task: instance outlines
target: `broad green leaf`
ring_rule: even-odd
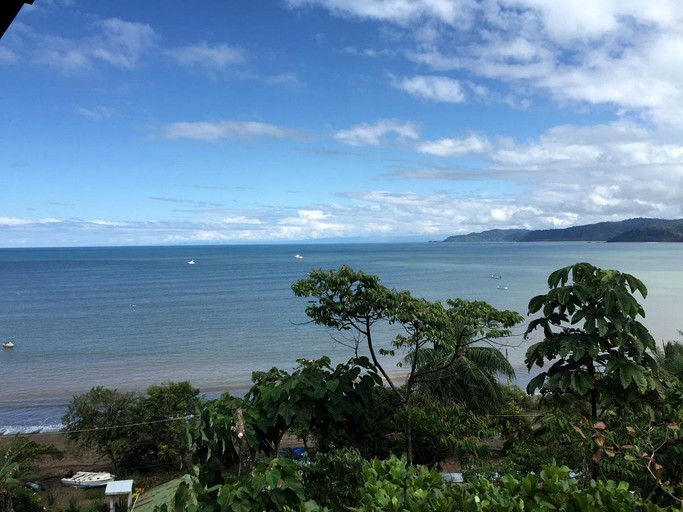
[[[537,295],[531,299],[528,305],[528,314],[533,314],[539,311],[544,304],[546,296],[544,295]]]
[[[543,372],[531,379],[526,388],[528,394],[533,395],[537,389],[542,389],[546,376],[546,372]]]

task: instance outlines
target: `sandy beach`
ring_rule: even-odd
[[[29,437],[39,444],[51,444],[63,453],[63,458],[57,459],[46,457],[36,460],[36,470],[33,480],[38,481],[45,486],[45,490],[39,492],[44,504],[59,509],[67,509],[72,501],[81,504],[91,503],[95,500],[101,499],[105,503],[103,496],[104,488],[99,491],[79,489],[62,485],[60,480],[70,471],[100,471],[115,472],[107,458],[102,458],[93,453],[74,447],[68,442],[64,433],[58,432],[45,433],[23,434],[20,437]],[[134,488],[149,489],[179,476],[182,472],[174,471],[160,471],[142,475],[124,476],[135,480]],[[285,435],[280,447],[290,447],[301,446],[301,442],[293,436]],[[13,440],[13,435],[2,435],[0,439],[0,446],[6,446]]]
[[[71,502],[84,503],[91,500],[92,496],[86,496],[85,490],[67,487],[61,485],[61,478],[70,471],[112,471],[110,463],[105,459],[100,458],[94,453],[81,450],[77,452],[67,442],[65,434],[58,432],[21,435],[21,437],[29,437],[38,443],[53,445],[63,453],[63,458],[57,459],[46,457],[41,458],[36,461],[36,471],[33,479],[45,485],[45,490],[39,492],[45,504],[61,509],[66,509]],[[0,436],[0,445],[5,446],[11,442],[14,436]]]

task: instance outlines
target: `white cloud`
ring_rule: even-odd
[[[414,140],[419,137],[419,128],[413,123],[386,119],[371,123],[364,123],[356,125],[346,130],[340,130],[334,136],[335,139],[344,144],[352,146],[365,146],[363,145],[375,146],[379,145],[390,135],[395,136],[399,141]]]
[[[249,218],[245,216],[237,216],[239,217],[225,218],[221,219],[221,223],[231,225],[235,224],[244,225],[258,225],[263,224],[262,220],[254,218]]]
[[[445,138],[434,141],[424,142],[417,145],[417,150],[423,153],[431,154],[437,156],[447,157],[452,156],[460,156],[470,154],[478,154],[487,152],[491,147],[490,143],[486,138],[476,134],[473,134],[463,139]]]
[[[197,44],[173,49],[166,52],[179,64],[183,66],[194,67],[203,67],[214,71],[226,69],[236,64],[240,64],[246,60],[245,52],[241,49],[223,44],[208,45],[205,41]]]
[[[457,103],[461,103],[465,101],[465,95],[458,80],[443,76],[429,76],[420,75],[404,78],[395,82],[395,87],[419,98],[438,102]]]
[[[94,121],[101,121],[109,118],[114,115],[115,109],[108,107],[103,106],[99,106],[88,108],[79,106],[74,109],[74,112],[78,115],[87,118]]]
[[[284,73],[281,74],[269,76],[264,79],[265,82],[272,85],[279,85],[292,86],[297,87],[303,85],[295,73]]]
[[[78,72],[91,68],[96,62],[105,62],[116,67],[130,70],[136,68],[144,55],[156,48],[157,35],[150,25],[113,18],[97,21],[89,26],[90,35],[77,38],[72,38],[40,33],[26,27],[21,31],[22,49],[29,54],[33,63],[54,68],[66,73]]]
[[[326,219],[330,217],[330,215],[320,210],[298,210],[298,217],[305,220],[310,221],[315,221],[322,220]]]
[[[0,226],[10,227],[15,226],[41,225],[46,224],[54,224],[58,223],[63,222],[62,220],[53,218],[48,218],[32,219],[13,217],[0,217]]]
[[[11,64],[16,63],[19,59],[19,55],[8,48],[0,46],[0,63]]]
[[[89,52],[93,57],[101,59],[115,66],[130,69],[134,68],[145,51],[154,46],[156,35],[151,26],[143,23],[125,21],[117,18],[111,18],[97,23],[93,26],[100,31],[86,42],[90,44]]]
[[[558,2],[550,0],[494,0],[483,2],[448,0],[386,0],[380,1],[350,0],[288,0],[291,8],[321,7],[338,16],[362,18],[395,25],[403,34],[395,41],[401,41],[405,56],[436,71],[464,70],[472,76],[513,84],[528,93],[542,91],[557,100],[609,106],[619,111],[638,114],[659,124],[683,127],[683,119],[678,113],[683,110],[683,3],[676,0],[655,0],[645,3],[640,0],[578,0],[570,2]],[[414,95],[439,101],[439,92],[417,81],[396,84]],[[529,102],[523,98],[508,98],[509,103],[524,106]],[[459,97],[455,93],[449,101],[454,101]]]
[[[129,222],[113,221],[105,220],[92,220],[87,223],[99,226],[120,227],[127,227],[133,225]]]
[[[321,6],[339,15],[350,17],[356,17],[403,24],[411,24],[418,20],[429,19],[433,18],[448,24],[456,24],[469,20],[469,13],[474,3],[472,0],[339,0],[286,0],[288,5],[292,7]]]
[[[160,136],[165,139],[194,139],[210,141],[237,139],[264,138],[293,139],[301,137],[297,130],[266,123],[250,121],[218,121],[216,122],[180,122],[172,123],[162,128]]]

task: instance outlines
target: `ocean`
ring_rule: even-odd
[[[304,311],[308,300],[293,295],[290,285],[313,268],[332,269],[344,264],[380,276],[382,284],[431,300],[454,298],[483,300],[500,309],[511,309],[525,315],[529,298],[547,291],[547,278],[552,270],[581,261],[634,274],[646,284],[650,293],[643,303],[647,316],[644,322],[658,342],[681,338],[680,300],[683,295],[683,244],[553,243],[466,243],[334,244],[69,248],[0,250],[0,340],[13,339],[15,348],[0,350],[0,433],[59,430],[61,418],[71,398],[96,386],[143,392],[149,385],[186,379],[209,397],[225,391],[240,395],[250,387],[251,372],[275,367],[291,371],[299,358],[313,359],[329,354],[335,364],[353,356],[327,329],[309,323]],[[523,340],[524,323],[508,341],[507,355],[517,371],[517,383],[523,387],[530,377],[523,363],[525,349],[532,341]]]

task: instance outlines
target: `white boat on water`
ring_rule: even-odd
[[[294,257],[296,259],[303,259],[303,256],[301,254],[297,253]]]
[[[190,265],[195,265],[195,261],[196,260],[192,259],[187,262]]]
[[[104,486],[115,479],[115,475],[107,472],[93,472],[79,471],[70,476],[67,476],[61,479],[61,483],[66,486],[85,488],[97,487]]]
[[[6,341],[2,343],[3,348],[12,348],[14,347],[14,343],[11,341]]]

